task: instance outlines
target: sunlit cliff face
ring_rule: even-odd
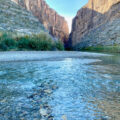
[[[18,1],[18,0],[10,0],[16,3],[17,5]]]
[[[57,13],[56,11],[49,7],[45,0],[11,0],[14,2],[27,9],[27,10],[32,12],[34,16],[35,16],[39,19],[40,23],[42,23],[47,30],[48,30],[51,35],[55,37],[60,39],[60,40],[64,41],[64,42],[68,40],[69,30],[68,25],[65,19],[63,18],[65,17],[63,17],[58,14]]]
[[[86,47],[99,45],[103,46],[104,45],[110,45],[119,44],[119,34],[120,14],[120,0],[89,0],[89,2],[77,12],[77,14],[73,20],[72,27],[72,32],[71,32],[69,41],[70,41],[72,47],[75,47],[79,49]]]
[[[89,0],[88,4],[83,7],[85,8],[92,9],[96,11],[97,12],[101,13],[102,14],[106,13],[111,7],[113,4],[118,4],[116,3],[120,2],[120,0]]]

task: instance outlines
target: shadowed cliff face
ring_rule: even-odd
[[[80,49],[84,47],[100,45],[109,45],[120,44],[120,35],[119,37],[120,31],[120,0],[89,0],[88,4],[83,7],[83,8],[79,10],[76,16],[73,20],[72,29],[69,40],[70,45],[75,48]]]
[[[53,9],[49,8],[49,7],[44,0],[11,0],[13,1],[20,5],[24,7],[28,10],[32,12],[34,16],[36,16],[39,20],[45,27],[46,28],[49,30],[50,34],[58,38],[59,38],[64,41],[67,41],[69,32],[68,25],[64,18],[57,14]]]

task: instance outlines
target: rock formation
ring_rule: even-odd
[[[113,45],[120,44],[120,0],[89,0],[88,4],[87,4],[82,8],[79,10],[76,16],[73,20],[72,29],[72,31],[70,35],[69,42],[72,46],[72,47],[76,49],[80,49],[85,47],[101,45]]]
[[[9,0],[0,0],[0,31],[4,31],[15,32],[21,34],[27,34],[36,33],[45,32],[49,33],[48,32],[45,28],[39,21],[36,17],[32,15],[32,13],[19,6],[13,2],[12,2]]]
[[[26,8],[27,10],[32,12],[34,16],[36,16],[39,20],[45,27],[46,28],[49,30],[50,34],[52,34],[52,35],[61,39],[64,41],[66,41],[68,37],[69,31],[67,23],[64,18],[57,14],[53,9],[49,8],[49,7],[44,0],[11,0],[22,6]]]

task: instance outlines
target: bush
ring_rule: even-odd
[[[83,49],[80,49],[84,51],[89,51],[102,52],[115,53],[120,53],[120,45],[115,45],[111,46],[99,46],[87,47]]]
[[[18,36],[16,34],[16,37],[14,33],[14,35],[10,33],[0,33],[0,49],[3,50],[11,50],[15,49],[14,50],[18,49],[23,50],[21,49],[26,50],[42,50],[40,51],[46,50],[44,51],[50,50],[48,51],[53,50],[64,50],[64,45],[60,40],[56,42],[53,41],[51,37],[44,33],[30,35]]]
[[[7,47],[11,48],[16,46],[16,41],[11,38],[7,38],[9,39],[5,39],[3,42]]]
[[[16,42],[12,37],[10,34],[4,33],[0,35],[0,49],[6,50],[15,48],[16,46]]]
[[[0,45],[0,50],[6,51],[8,49],[6,45],[5,44],[1,42]]]
[[[28,36],[21,36],[23,37],[18,37],[17,40],[18,40],[17,44],[18,48],[23,49],[30,49],[29,42],[30,44],[30,37]]]
[[[55,46],[58,50],[62,50],[63,52],[64,48],[64,45],[62,41],[58,40],[59,41],[55,42]]]
[[[32,49],[39,50],[52,50],[53,44],[53,43],[52,39],[45,34],[41,33],[43,34],[34,35],[32,36],[30,42],[30,46]]]

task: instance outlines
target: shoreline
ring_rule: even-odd
[[[110,54],[115,53],[120,53],[120,45],[114,45],[112,46],[94,46],[83,48],[82,47],[81,51],[85,51],[88,52],[86,51],[91,52],[101,52],[112,53]]]
[[[12,61],[10,62],[14,61],[12,62],[17,61],[38,61],[51,59],[53,60],[65,58],[71,58],[76,57],[76,58],[88,56],[89,57],[93,57],[108,56],[112,56],[112,55],[101,53],[90,52],[86,52],[70,51],[7,51],[3,52],[0,52],[0,62],[8,62]],[[64,54],[64,55],[62,54],[63,52]]]

